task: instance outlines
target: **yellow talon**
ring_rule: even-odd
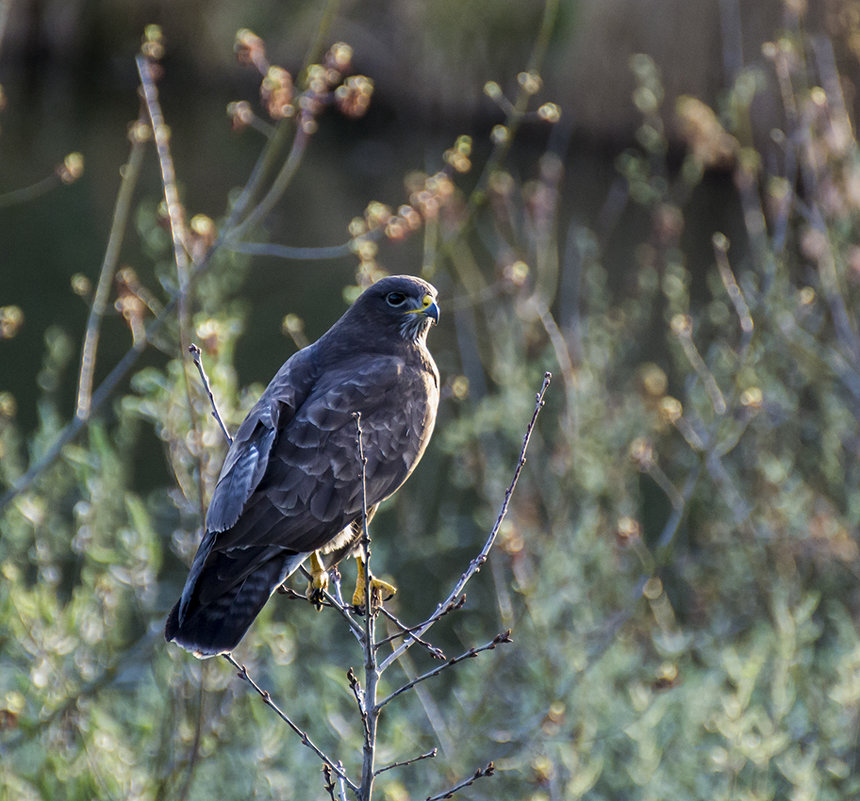
[[[371,576],[370,581],[371,605],[371,613],[375,613],[384,603],[396,594],[397,590],[392,584]],[[365,594],[366,586],[366,569],[364,559],[360,556],[355,556],[358,569],[355,590],[352,600],[353,607],[358,611],[362,611],[367,607]]]
[[[311,576],[306,594],[309,600],[319,612],[322,608],[325,594],[329,584],[329,576],[328,572],[323,565],[317,551],[314,551],[310,557],[310,570]]]

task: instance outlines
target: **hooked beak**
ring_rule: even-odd
[[[440,315],[440,308],[431,295],[427,294],[423,297],[421,307],[417,309],[413,309],[404,313],[413,314],[423,314],[429,318],[434,324],[438,323]]]
[[[433,324],[438,324],[440,316],[440,309],[437,303],[431,298],[429,304],[423,309],[423,313],[428,317],[429,317]],[[429,295],[425,296],[425,300],[429,298]]]

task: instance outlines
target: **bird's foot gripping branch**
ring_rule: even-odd
[[[397,592],[397,588],[392,584],[374,576],[370,575],[369,580],[369,593],[371,614],[377,613],[385,601],[390,600]],[[359,554],[355,559],[358,567],[355,591],[352,598],[353,609],[357,612],[363,614],[367,605],[366,585],[368,569],[365,564],[366,560]]]

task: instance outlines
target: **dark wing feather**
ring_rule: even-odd
[[[312,388],[315,375],[313,348],[308,348],[295,354],[283,365],[239,428],[225,458],[207,515],[207,531],[218,532],[227,530],[237,522],[247,501],[265,473],[270,453],[279,428],[286,424]]]
[[[375,355],[353,360],[349,365],[328,370],[282,430],[270,450],[266,472],[247,501],[245,515],[218,537],[215,548],[227,551],[260,543],[272,544],[298,552],[309,552],[325,545],[360,514],[362,500],[354,412],[360,410],[366,462],[367,504],[371,507],[388,497],[404,482],[419,459],[432,431],[437,390],[432,375],[425,378],[432,387],[429,398],[422,379],[416,382],[416,375],[424,372],[405,363],[400,357]],[[252,511],[257,504],[275,507],[282,516],[280,526],[264,531],[254,523]]]

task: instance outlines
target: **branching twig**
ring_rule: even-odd
[[[383,607],[380,607],[380,612],[400,630],[376,642],[375,646],[377,650],[383,645],[403,637],[409,636],[428,651],[435,659],[446,659],[445,654],[441,649],[422,639],[415,634],[419,626],[408,627],[403,623],[392,613]]]
[[[375,774],[378,775],[386,771],[396,768],[410,765],[423,760],[437,757],[437,749],[433,748],[432,750],[407,760],[395,762],[378,769]]]
[[[477,770],[471,777],[457,784],[440,794],[427,797],[426,801],[444,801],[444,799],[449,799],[457,792],[469,786],[479,779],[484,777],[488,777],[494,775],[495,767],[493,762],[489,762],[486,767]]]
[[[355,698],[364,729],[365,737],[369,736],[368,725],[368,712],[365,703],[365,699],[359,682],[351,666],[347,673],[347,680]]]
[[[324,789],[329,795],[332,801],[347,801],[344,779],[342,775],[335,775],[334,771],[325,763],[323,765],[324,785]],[[336,786],[338,790],[337,799],[334,793]],[[342,769],[342,763],[338,762],[337,767]]]
[[[237,236],[265,215],[286,188],[304,151],[307,137],[303,137],[301,153],[297,153],[296,136],[292,142],[292,147],[278,176],[272,180],[272,174],[281,160],[283,152],[290,143],[290,135],[295,125],[295,118],[285,118],[278,123],[264,150],[260,154],[249,178],[232,208],[226,225],[231,237]],[[316,63],[320,57],[323,43],[336,15],[339,0],[326,0],[313,45],[309,49],[299,74],[303,74],[312,63]],[[263,200],[252,208],[252,204],[263,190],[268,181],[271,185]]]
[[[450,658],[443,664],[413,679],[394,691],[377,703],[375,709],[379,710],[395,698],[409,690],[419,683],[438,675],[447,669],[462,661],[475,657],[482,652],[495,649],[497,645],[512,642],[511,630],[509,629],[498,635],[485,645],[471,648],[458,656]]]
[[[334,793],[335,788],[334,775],[331,768],[326,764],[324,762],[322,770],[324,778],[324,789],[332,800],[330,801],[336,801]]]
[[[380,663],[380,673],[396,661],[409,648],[415,643],[415,636],[420,637],[445,614],[460,595],[468,582],[486,561],[489,553],[496,539],[502,523],[507,513],[511,498],[526,460],[526,452],[540,412],[544,404],[544,398],[552,377],[551,372],[546,372],[540,389],[536,396],[536,404],[524,436],[519,458],[511,481],[508,487],[497,519],[481,551],[472,561],[445,601],[439,604],[433,614],[419,626],[414,636],[410,636]]]
[[[265,704],[271,708],[292,730],[301,740],[302,744],[309,748],[326,765],[331,769],[333,773],[342,779],[353,792],[357,792],[359,788],[346,775],[340,763],[336,763],[323,752],[310,738],[307,733],[291,720],[287,714],[274,702],[269,692],[261,688],[250,676],[245,665],[240,665],[230,653],[224,653],[224,658],[237,670],[239,678],[245,680],[260,696]]]

